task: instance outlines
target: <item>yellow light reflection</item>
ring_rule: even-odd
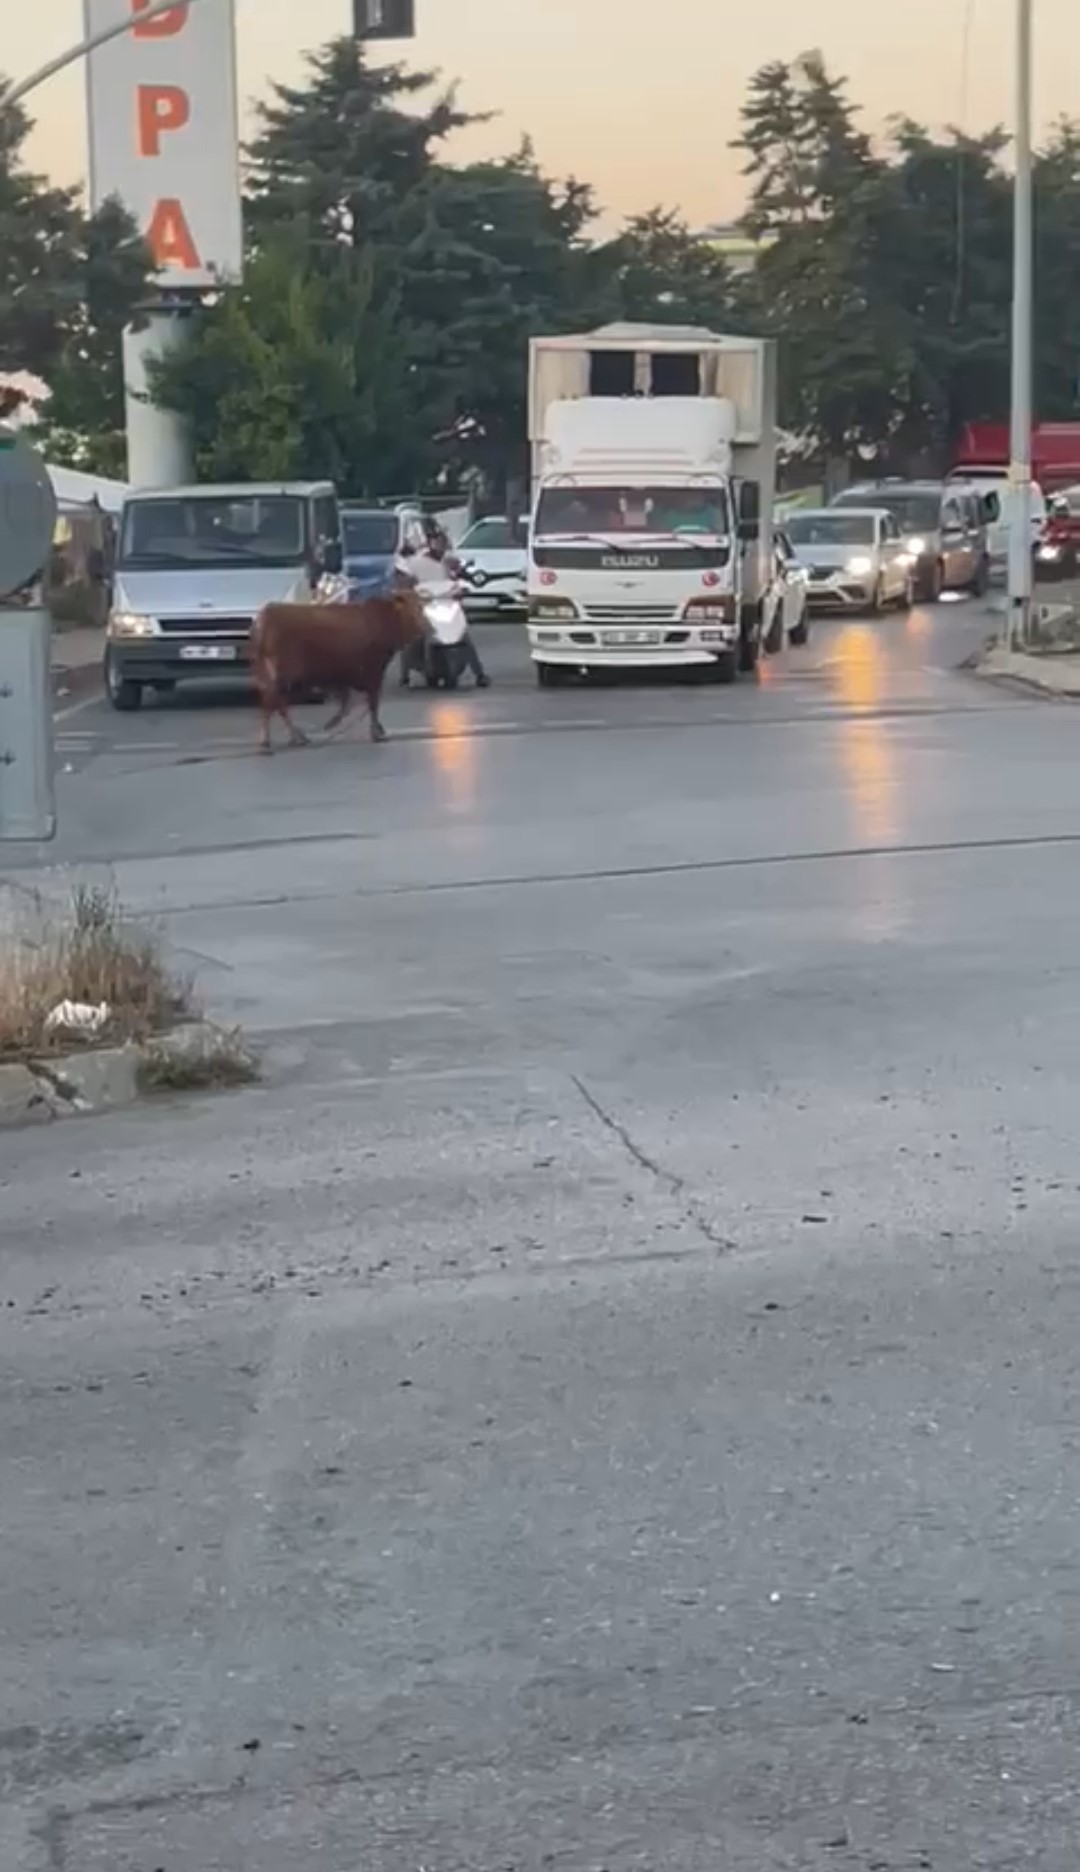
[[[848,782],[848,800],[854,823],[854,834],[861,845],[895,844],[901,840],[904,831],[903,798],[892,745],[885,724],[872,713],[883,705],[887,697],[889,666],[879,633],[869,626],[853,625],[844,628],[837,641],[833,670],[841,701],[858,713],[841,727],[841,749]]]
[[[431,760],[439,779],[441,799],[453,814],[467,815],[475,810],[480,752],[479,738],[468,731],[460,707],[448,700],[432,701],[428,719],[433,738],[430,743]]]

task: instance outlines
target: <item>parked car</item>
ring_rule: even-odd
[[[804,646],[809,640],[809,614],[808,581],[806,570],[800,563],[792,542],[782,527],[774,529],[774,548],[776,560],[776,576],[766,603],[763,638],[767,653],[776,654],[787,643],[796,646]]]
[[[465,600],[466,610],[471,618],[524,615],[526,610],[528,523],[524,518],[516,520],[497,514],[480,519],[467,531],[454,550],[464,566],[469,589]]]
[[[935,481],[915,482],[890,479],[851,487],[832,501],[832,509],[886,510],[896,522],[911,559],[916,599],[934,602],[944,590],[968,590],[980,595],[987,591],[990,575],[988,529],[1000,511],[996,493],[981,494],[973,487]]]
[[[806,572],[808,604],[826,609],[880,613],[890,606],[909,607],[913,598],[913,562],[894,515],[887,511],[870,507],[841,506],[824,509],[806,510],[789,516],[786,533],[798,564]]]
[[[395,561],[403,552],[422,551],[425,541],[423,521],[419,510],[407,507],[389,508],[345,506],[341,512],[344,575],[356,596],[366,597],[376,595],[388,586]]]
[[[1060,490],[1051,497],[1036,551],[1035,564],[1036,577],[1042,581],[1076,577],[1080,567],[1080,485]]]

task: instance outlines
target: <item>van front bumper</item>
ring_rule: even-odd
[[[249,654],[249,637],[214,638],[159,635],[142,638],[106,638],[105,657],[114,675],[122,680],[149,685],[205,679],[221,681],[230,677],[248,678]]]

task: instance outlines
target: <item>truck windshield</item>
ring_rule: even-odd
[[[215,567],[243,562],[267,566],[299,564],[306,552],[305,503],[296,496],[262,494],[246,496],[179,496],[129,501],[125,507],[118,564],[126,568]]]
[[[690,542],[694,536],[726,537],[729,531],[728,509],[725,490],[715,487],[632,487],[616,486],[562,486],[543,489],[538,503],[534,527],[535,538],[686,534]]]
[[[342,512],[343,545],[346,555],[392,557],[398,550],[400,527],[399,517],[395,513],[347,511]]]
[[[875,521],[873,515],[856,512],[834,511],[830,512],[788,516],[786,530],[793,546],[840,546],[850,544],[873,544],[875,537]]]

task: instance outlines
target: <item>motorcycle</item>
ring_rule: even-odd
[[[455,583],[437,589],[422,587],[419,592],[428,629],[425,637],[417,642],[404,654],[401,673],[402,684],[407,687],[412,673],[422,674],[429,688],[456,689],[466,667],[466,644],[468,624],[462,601],[462,588]]]

